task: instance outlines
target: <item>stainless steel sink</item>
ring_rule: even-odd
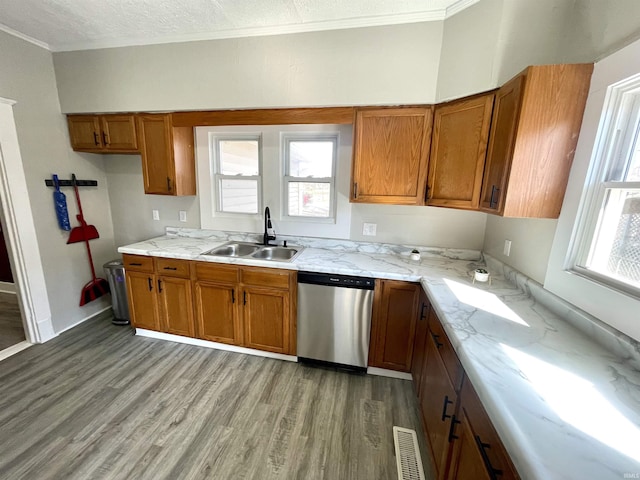
[[[231,241],[202,254],[204,255],[230,257],[241,257],[272,261],[291,262],[301,251],[303,247],[265,246],[253,243]]]
[[[258,259],[280,261],[289,261],[298,254],[299,250],[295,248],[287,247],[267,246],[263,247],[256,252],[251,255],[251,257]]]
[[[259,250],[260,246],[252,243],[236,242],[228,242],[208,252],[204,253],[204,255],[222,256],[231,257],[240,257],[249,255]]]

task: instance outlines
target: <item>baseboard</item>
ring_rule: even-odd
[[[0,293],[3,293],[16,294],[16,287],[14,283],[4,282],[0,282]]]
[[[85,322],[89,320],[95,319],[101,317],[107,318],[113,316],[112,310],[112,306],[107,306],[101,310],[81,320],[70,326],[69,326],[58,332],[54,335],[57,336]]]
[[[5,349],[0,351],[0,361],[12,356],[23,350],[32,346],[32,344],[26,341],[21,342],[11,346]]]
[[[402,372],[374,367],[367,367],[367,374],[387,377],[408,380],[412,380],[412,377],[410,373]]]
[[[135,328],[136,335],[191,345],[202,347],[239,353],[270,358],[294,362],[298,362],[296,356],[280,354],[220,343],[199,339],[170,334],[143,329]]]

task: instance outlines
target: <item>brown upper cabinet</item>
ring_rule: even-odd
[[[193,127],[173,127],[171,114],[145,114],[137,116],[137,124],[142,161],[145,193],[180,196],[196,195],[196,186]]]
[[[438,105],[435,109],[427,185],[427,205],[471,209],[477,208],[479,204],[483,172],[486,156],[494,97],[494,92]]]
[[[557,65],[531,66],[499,89],[496,95],[489,145],[485,166],[480,205],[480,210],[511,217],[557,218],[560,212],[581,125],[594,64],[564,64]]]
[[[417,205],[424,205],[427,169],[433,118],[433,108],[429,106],[418,107],[363,109],[357,109],[354,131],[354,149],[350,200],[354,202]]]
[[[68,124],[72,149],[76,151],[95,153],[139,153],[134,114],[114,114],[112,115],[68,115]]]

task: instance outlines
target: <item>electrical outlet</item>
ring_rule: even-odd
[[[152,210],[152,216],[153,220],[159,221],[158,220],[160,219],[159,214],[159,210],[154,210],[156,209]]]
[[[187,220],[187,212],[185,211],[179,211],[179,218],[180,222],[186,222]]]
[[[512,244],[511,240],[505,240],[504,246],[503,253],[505,256],[509,256],[510,255],[511,245]]]
[[[363,223],[363,229],[362,234],[365,236],[376,236],[377,224],[373,223]]]

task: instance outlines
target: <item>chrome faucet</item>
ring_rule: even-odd
[[[263,243],[266,247],[266,245],[270,245],[269,240],[276,240],[275,232],[272,226],[269,207],[267,206],[265,209],[265,225],[263,237]]]

